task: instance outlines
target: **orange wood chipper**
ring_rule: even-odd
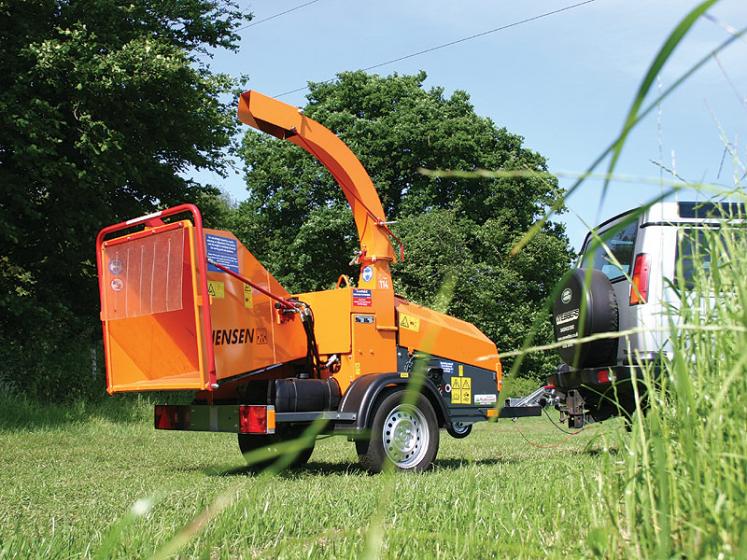
[[[336,179],[352,209],[361,247],[354,260],[361,266],[356,284],[342,275],[335,289],[290,295],[231,232],[203,228],[200,211],[194,205],[182,205],[104,228],[96,240],[108,392],[195,391],[191,405],[155,405],[155,428],[237,433],[241,452],[246,453],[296,438],[313,422],[324,424],[323,433],[343,434],[354,440],[362,464],[374,473],[388,464],[403,470],[423,470],[432,464],[438,449],[440,427],[455,437],[466,437],[474,423],[496,415],[503,374],[495,345],[473,325],[412,303],[394,294],[390,266],[397,257],[378,194],[367,172],[348,147],[330,131],[293,107],[253,91],[241,94],[238,115],[242,122],[300,147],[315,156]],[[309,437],[293,463],[307,462],[314,446]],[[406,388],[415,386],[417,393],[406,399]]]

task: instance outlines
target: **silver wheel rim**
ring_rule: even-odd
[[[403,469],[411,468],[419,464],[427,452],[430,436],[426,419],[422,412],[416,407],[412,405],[400,404],[393,409],[386,418],[382,430],[382,439],[385,452],[389,460],[397,467]]]
[[[461,435],[467,432],[470,428],[470,424],[466,424],[461,422],[453,422],[452,424],[452,428],[455,434]]]

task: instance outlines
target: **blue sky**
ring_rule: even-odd
[[[524,137],[526,146],[546,156],[552,172],[583,172],[617,134],[643,75],[670,31],[696,2],[685,0],[600,0],[565,12],[377,69],[379,74],[428,72],[427,86],[444,86],[449,93],[458,88],[469,93],[477,113]],[[216,71],[250,76],[245,86],[273,95],[333,77],[337,72],[358,69],[579,2],[575,0],[537,0],[521,2],[474,0],[381,0],[374,2],[320,0],[313,4],[243,31],[238,53],[217,51],[210,66]],[[633,133],[618,167],[619,175],[658,179],[662,171],[651,160],[661,162],[687,180],[734,184],[734,177],[745,173],[727,154],[719,175],[726,137],[743,163],[747,161],[747,41],[738,40],[715,61],[711,61],[677,91]],[[661,186],[632,181],[614,182],[600,211],[600,182],[589,181],[568,200],[569,212],[560,218],[566,224],[572,245],[578,249],[586,230],[583,221],[592,224],[642,203],[660,192]],[[738,29],[747,24],[747,1],[723,0],[709,12],[721,23],[701,19],[660,75],[664,89],[692,64],[729,36],[724,25]],[[247,197],[241,169],[224,179],[212,173],[195,173],[194,178],[220,186],[236,201]],[[256,21],[301,4],[303,0],[241,0],[241,7],[254,13]],[[298,106],[305,104],[304,91],[281,98]]]

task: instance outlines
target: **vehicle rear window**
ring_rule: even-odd
[[[680,231],[676,255],[677,261],[682,263],[683,277],[686,289],[690,290],[694,288],[697,267],[701,267],[706,275],[710,274],[716,255],[712,255],[712,251],[715,241],[713,232],[706,234],[707,230],[700,228],[689,228]],[[718,233],[720,244],[728,258],[728,245],[723,239],[724,234],[720,232]]]
[[[706,218],[723,219],[744,219],[745,215],[745,204],[741,203],[719,202],[721,203],[705,202],[678,202],[678,212],[680,217],[685,218],[708,219]]]
[[[634,250],[638,226],[637,219],[611,237],[607,237],[603,231],[598,234],[607,246],[601,245],[592,250],[593,240],[589,240],[586,245],[582,262],[584,268],[593,268],[601,271],[612,281],[621,279],[630,274],[634,256]],[[609,256],[611,252],[614,259]]]

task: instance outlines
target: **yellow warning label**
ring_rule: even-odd
[[[225,296],[225,290],[224,283],[219,281],[208,281],[208,293],[211,297],[219,299],[223,299]]]
[[[399,313],[399,327],[405,329],[410,330],[415,332],[419,332],[420,328],[420,319],[403,313]]]
[[[409,378],[409,372],[400,372],[400,378]]]
[[[245,308],[253,308],[253,302],[252,287],[245,284],[244,287],[244,304]]]
[[[463,364],[460,364],[458,367],[458,373],[460,377],[463,377],[464,373],[464,368]]]
[[[355,362],[354,368],[355,372],[355,375],[358,376],[361,374],[361,365],[359,362]]]
[[[472,379],[468,377],[451,377],[451,404],[471,404],[472,395],[471,388],[471,383]]]

